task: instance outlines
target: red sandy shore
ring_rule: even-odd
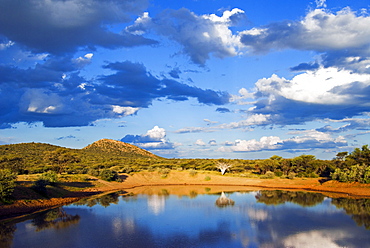
[[[186,194],[190,189],[194,190],[206,187],[212,191],[210,193],[225,191],[256,190],[267,189],[273,189],[318,192],[330,197],[370,198],[370,185],[355,183],[342,183],[334,181],[327,181],[320,179],[303,179],[299,178],[295,179],[264,179],[254,178],[236,177],[228,175],[223,176],[213,173],[199,173],[193,177],[187,171],[172,171],[165,178],[157,172],[142,172],[131,175],[121,175],[124,179],[122,183],[98,180],[94,183],[95,187],[89,187],[76,192],[70,192],[61,197],[56,197],[48,199],[26,199],[22,198],[15,200],[13,204],[0,206],[0,219],[6,219],[60,206],[78,201],[79,199],[106,192],[122,190],[128,193],[132,193],[136,194],[145,192],[148,193],[149,188],[153,194],[154,186],[166,187],[171,189],[170,194]],[[182,187],[174,187],[187,185],[186,190]]]

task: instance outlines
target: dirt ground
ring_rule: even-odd
[[[328,181],[319,178],[311,179],[296,178],[294,179],[266,179],[239,177],[228,174],[223,176],[219,173],[213,172],[200,172],[195,175],[191,175],[188,171],[172,171],[167,175],[160,174],[157,172],[143,172],[135,173],[131,175],[125,174],[120,175],[122,182],[108,182],[92,177],[87,182],[72,182],[62,184],[66,187],[55,189],[51,192],[49,197],[41,197],[36,194],[33,195],[32,190],[24,187],[15,191],[15,200],[12,205],[0,205],[0,219],[7,219],[63,205],[74,202],[82,198],[106,192],[122,190],[127,193],[138,194],[142,193],[151,194],[157,194],[158,187],[152,186],[165,186],[166,191],[172,194],[182,195],[186,195],[190,192],[201,191],[206,188],[208,193],[215,193],[225,191],[240,191],[270,189],[319,192],[329,197],[335,198],[339,197],[362,198],[370,198],[370,185],[357,183],[342,183],[334,181]],[[27,181],[23,181],[22,185],[26,185]],[[188,187],[179,187],[184,185]]]

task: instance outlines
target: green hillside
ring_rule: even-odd
[[[106,139],[102,139],[93,143],[82,149],[71,149],[48,144],[36,143],[25,143],[0,146],[0,169],[8,169],[18,174],[30,174],[41,173],[51,170],[58,173],[99,175],[107,169],[120,173],[127,173],[145,170],[157,170],[162,173],[172,170],[191,170],[195,171],[206,170],[210,171],[221,170],[220,166],[226,166],[228,173],[239,174],[246,177],[272,178],[277,177],[287,178],[302,177],[327,177],[343,182],[353,182],[370,183],[370,149],[367,144],[360,148],[356,148],[350,153],[341,151],[333,160],[321,160],[312,155],[302,155],[292,158],[285,158],[275,155],[267,159],[254,160],[242,159],[168,159],[157,156],[136,146],[119,141]]]
[[[97,154],[104,154],[110,156],[118,156],[131,158],[135,157],[136,158],[159,158],[159,157],[149,152],[134,145],[133,145],[119,141],[107,139],[102,139],[100,140],[95,142],[91,144],[84,148],[83,149],[83,150]]]
[[[115,140],[102,139],[82,149],[73,149],[42,143],[25,143],[6,145],[0,145],[0,169],[9,169],[19,174],[26,174],[41,173],[48,170],[54,170],[58,172],[77,173],[85,173],[90,169],[99,169],[115,167],[118,169],[125,167],[139,164],[148,166],[152,160],[160,160],[161,158],[151,153],[136,146]]]

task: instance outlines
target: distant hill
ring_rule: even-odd
[[[33,143],[22,143],[6,145],[0,145],[0,156],[9,156],[28,157],[32,157],[41,158],[46,151],[53,151],[61,147],[49,144],[41,143],[37,143],[31,142]]]
[[[8,168],[13,170],[20,174],[25,173],[26,170],[32,169],[32,171],[42,171],[42,168],[47,165],[46,161],[44,159],[45,153],[49,152],[54,151],[61,148],[61,147],[49,144],[41,143],[33,143],[24,143],[4,145],[0,145],[0,169]],[[71,149],[67,150],[76,151]]]
[[[157,156],[150,152],[140,148],[134,145],[115,140],[107,139],[102,139],[100,140],[95,142],[91,144],[84,148],[83,149],[83,150],[95,153],[102,154],[108,154],[114,156],[129,157],[131,158],[136,157],[159,158],[161,157]]]
[[[47,157],[50,152],[58,151],[65,152],[78,158],[79,162],[72,162],[64,172],[77,173],[86,173],[87,168],[99,168],[104,167],[109,168],[113,166],[130,165],[138,165],[138,160],[146,161],[161,160],[162,158],[136,146],[119,141],[106,139],[102,139],[93,143],[82,149],[72,149],[44,143],[24,143],[5,145],[0,145],[0,169],[10,169],[20,174],[35,173],[41,173],[52,168],[52,165]]]

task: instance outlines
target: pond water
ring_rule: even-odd
[[[36,214],[23,219],[7,223],[0,223],[0,247],[69,247],[188,247],[326,247],[370,247],[370,199],[351,199],[341,198],[331,199],[320,194],[307,192],[267,191],[212,192],[211,188],[200,187],[198,191],[192,189],[186,193],[186,188],[182,186],[181,193],[173,193],[164,186],[153,191],[132,195],[124,195],[120,192],[105,195],[99,198],[85,199],[77,203]]]

